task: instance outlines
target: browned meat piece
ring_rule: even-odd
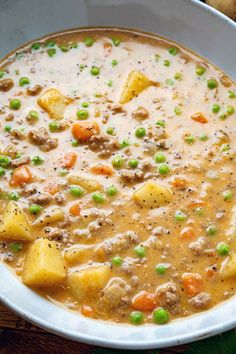
[[[116,104],[118,105],[113,105],[115,106],[108,105],[108,107],[114,115],[120,113],[121,113],[125,115],[126,114],[126,110],[120,105]]]
[[[143,107],[138,107],[137,109],[132,112],[132,117],[137,120],[144,120],[148,118],[149,118],[149,112]]]
[[[19,140],[23,140],[27,137],[26,136],[21,130],[17,129],[13,129],[10,131],[10,135],[16,139]]]
[[[18,151],[17,150],[15,146],[13,145],[7,145],[5,149],[0,151],[0,154],[5,155],[11,158],[11,159],[15,159],[17,156]]]
[[[50,203],[52,199],[52,198],[49,194],[43,193],[38,192],[37,194],[32,196],[32,197],[29,198],[29,202],[32,203],[42,205],[46,205]]]
[[[172,282],[168,282],[163,284],[156,289],[156,295],[157,303],[164,308],[170,311],[171,313],[176,314],[180,312],[180,296],[179,296],[176,284]]]
[[[14,85],[14,83],[12,79],[7,78],[7,79],[0,80],[0,91],[5,92],[9,91]]]
[[[151,128],[148,132],[148,137],[150,138],[154,137],[155,140],[166,139],[168,136],[166,131],[165,128],[164,128],[160,126],[155,126]]]
[[[140,169],[137,169],[133,170],[122,170],[120,178],[126,183],[132,183],[139,182],[143,181],[144,177],[144,172]]]
[[[13,113],[9,113],[5,118],[6,121],[13,121],[14,117],[14,114]]]
[[[209,243],[207,239],[204,237],[200,237],[195,241],[191,243],[190,242],[189,248],[197,255],[201,255],[205,253],[206,248],[207,248]]]
[[[59,193],[55,195],[55,200],[57,204],[61,205],[65,204],[65,196],[63,194]]]
[[[33,87],[28,87],[26,91],[28,95],[32,96],[36,96],[37,95],[42,91],[43,87],[40,85],[38,84]]]
[[[232,85],[232,81],[228,76],[224,75],[223,74],[220,78],[220,83],[221,81],[222,85],[226,87],[230,87]]]
[[[111,156],[113,152],[119,150],[120,146],[118,140],[109,136],[100,134],[102,135],[94,135],[89,139],[88,144],[89,147],[92,151],[97,152],[98,152],[98,157],[105,158],[107,158]]]
[[[40,130],[33,130],[29,131],[28,136],[30,142],[38,146],[42,151],[46,152],[51,150],[57,148],[58,144],[58,140],[54,138],[51,138],[48,132],[45,128],[42,127],[38,129]]]
[[[21,195],[25,197],[28,197],[36,193],[38,189],[38,186],[33,184],[29,185],[25,185],[21,191]]]
[[[71,222],[70,218],[68,217],[70,216],[65,216],[63,221],[60,221],[58,224],[58,226],[61,230],[61,228],[65,228],[69,226],[70,226]]]
[[[46,228],[47,234],[49,239],[52,240],[59,241],[65,243],[68,241],[69,234],[68,234],[67,230],[58,229],[54,229]]]
[[[208,307],[211,301],[211,296],[210,294],[206,292],[202,292],[197,295],[189,300],[190,305],[191,305],[197,309],[203,309]]]
[[[129,290],[129,287],[126,282],[122,278],[118,277],[115,277],[111,279],[110,280],[103,290],[103,296],[102,298],[106,305],[113,308],[119,306],[122,301],[122,298],[124,298]]]
[[[20,158],[15,160],[11,161],[11,167],[14,167],[15,168],[22,165],[29,164],[30,162],[30,158],[28,156],[24,156]]]

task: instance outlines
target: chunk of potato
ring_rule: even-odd
[[[230,225],[229,223],[230,227],[229,228],[226,232],[226,236],[231,237],[236,237],[236,205],[235,205],[232,210],[231,218],[230,221]]]
[[[101,290],[102,290],[110,278],[111,276],[111,271],[109,267],[105,265],[101,265],[97,266],[90,267],[82,270],[72,272],[68,276],[68,284],[70,288],[72,293],[79,302],[88,297],[94,296]]]
[[[65,279],[66,275],[66,268],[65,263],[60,250],[57,247],[57,243],[54,241],[50,241],[46,239],[40,238],[33,243],[29,248],[27,252],[26,258],[23,270],[22,279],[23,283],[30,286],[48,286],[55,285],[61,283]]]
[[[44,209],[43,213],[37,218],[33,224],[37,226],[38,225],[42,226],[55,223],[63,220],[64,218],[64,212],[61,208],[55,207],[49,207],[51,208]]]
[[[63,118],[64,112],[66,107],[72,100],[68,98],[61,94],[61,92],[55,88],[51,88],[46,91],[39,97],[38,102],[39,106],[48,113],[51,118],[58,120]]]
[[[31,241],[34,239],[32,234],[30,230],[29,224],[25,214],[17,203],[13,201],[10,201],[7,206],[2,217],[2,219],[0,223],[0,238],[27,241]]]
[[[69,175],[68,178],[69,183],[78,185],[85,189],[86,191],[91,192],[95,191],[100,190],[102,189],[102,185],[98,182],[97,181],[92,179],[88,179],[84,177],[81,177],[77,175]]]
[[[170,201],[172,195],[170,190],[166,187],[157,184],[153,182],[147,182],[137,190],[133,193],[133,200],[140,205],[143,206],[147,207],[152,208],[158,207]]]
[[[224,277],[236,277],[236,252],[234,252],[232,251],[229,256],[222,264],[222,266],[220,272]]]
[[[152,85],[153,83],[152,81],[148,79],[145,75],[140,72],[136,71],[131,71],[129,74],[120,97],[120,104],[124,104],[128,102],[138,95],[146,88]]]
[[[72,246],[67,249],[64,254],[64,259],[65,259],[67,263],[72,264],[79,263],[83,263],[87,262],[92,259],[93,259],[92,255],[93,251],[93,246],[82,246],[80,247],[76,246]]]

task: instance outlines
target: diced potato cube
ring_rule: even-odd
[[[32,241],[34,238],[30,230],[29,224],[25,214],[17,203],[13,201],[10,201],[7,206],[2,217],[2,219],[0,223],[0,238],[27,241]]]
[[[133,193],[133,200],[140,205],[143,206],[147,207],[152,208],[158,207],[164,204],[169,202],[171,198],[171,190],[166,187],[157,184],[153,182],[147,182],[137,190]]]
[[[225,277],[236,277],[236,252],[234,252],[232,251],[227,259],[223,262],[220,273]]]
[[[58,120],[63,118],[64,112],[66,107],[70,102],[71,104],[71,99],[68,98],[61,94],[61,92],[55,88],[51,88],[46,91],[39,97],[38,102],[39,106],[48,113],[51,118]]]
[[[140,72],[136,71],[131,71],[129,74],[122,92],[121,95],[120,100],[120,104],[123,104],[128,102],[139,95],[143,90],[153,84],[154,83],[145,76],[145,75]]]
[[[94,258],[92,256],[93,246],[83,246],[85,247],[72,246],[65,251],[64,255],[64,259],[70,264],[81,263],[85,263]]]
[[[79,301],[81,301],[87,297],[96,296],[97,293],[104,288],[111,276],[111,271],[109,267],[105,265],[98,265],[100,266],[95,266],[73,272],[68,275],[68,284],[74,297]]]
[[[232,210],[232,213],[230,221],[230,226],[228,230],[226,232],[226,236],[231,237],[236,237],[236,205],[235,205]]]
[[[49,207],[51,208],[44,209],[43,213],[37,218],[33,224],[34,225],[38,225],[42,226],[52,224],[63,220],[64,218],[64,212],[61,208],[55,207]]]
[[[57,243],[54,241],[50,241],[46,239],[40,238],[33,243],[29,248],[27,252],[26,258],[23,271],[22,278],[23,283],[30,286],[49,286],[59,284],[65,279],[66,275],[66,270],[65,263],[60,250],[57,247]]]
[[[91,192],[99,190],[103,189],[102,188],[101,184],[95,180],[91,179],[88,179],[84,177],[81,177],[77,175],[71,175],[67,177],[69,178],[68,179],[69,183],[78,185],[85,189],[86,191]]]

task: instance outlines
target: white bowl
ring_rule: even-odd
[[[25,0],[10,0],[0,2],[0,56],[4,56],[11,50],[25,42],[51,32],[79,26],[111,26],[135,28],[156,33],[171,39],[192,49],[218,66],[229,74],[232,78],[236,78],[236,53],[235,49],[236,27],[235,23],[220,13],[195,0],[75,0],[43,0],[39,1]],[[68,311],[47,301],[23,285],[19,281],[6,266],[0,263],[0,300],[24,318],[49,331],[74,340],[113,348],[140,349],[158,348],[181,344],[214,335],[236,326],[236,296],[209,310],[190,317],[173,321],[165,326],[145,325],[139,327],[117,324],[89,319]]]

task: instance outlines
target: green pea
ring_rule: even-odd
[[[111,87],[112,87],[113,83],[112,80],[109,80],[107,83],[108,86]]]
[[[112,258],[112,265],[115,266],[121,266],[123,262],[122,258],[118,256],[116,256]]]
[[[80,64],[79,67],[82,71],[85,67],[85,65],[84,64]]]
[[[229,202],[227,201],[232,201],[233,199],[233,195],[232,191],[228,190],[226,190],[222,193],[224,201],[225,201]]]
[[[39,113],[37,111],[33,110],[29,111],[29,112],[26,118],[28,122],[34,123],[38,121],[39,119]]]
[[[118,193],[118,189],[113,185],[111,185],[111,186],[107,188],[106,192],[108,196],[114,196]]]
[[[216,250],[218,254],[223,256],[228,255],[230,251],[230,247],[225,243],[223,242],[221,242],[217,244]]]
[[[53,121],[49,123],[49,129],[51,132],[55,132],[60,130],[61,126],[61,124],[57,121]]]
[[[202,133],[199,137],[200,140],[203,141],[207,141],[208,139],[208,135],[204,133]]]
[[[58,171],[58,175],[62,177],[66,176],[69,172],[68,170],[69,169],[63,168]]]
[[[83,196],[84,195],[84,191],[81,187],[77,186],[71,186],[70,189],[70,194],[74,197],[79,198]]]
[[[169,315],[168,311],[160,307],[156,309],[153,312],[153,321],[158,324],[164,324],[168,322],[169,320]]]
[[[82,102],[81,106],[84,108],[88,108],[89,107],[89,103],[85,101],[86,102]]]
[[[18,99],[14,99],[10,100],[10,109],[15,110],[19,110],[21,106],[21,101]]]
[[[5,71],[4,70],[0,70],[0,79],[4,77],[5,73]]]
[[[47,52],[47,53],[49,57],[53,57],[56,53],[56,49],[54,48],[50,48],[52,49],[48,49]]]
[[[36,215],[40,213],[42,209],[42,207],[40,205],[36,204],[31,204],[29,208],[29,212],[32,214]]]
[[[137,256],[141,258],[145,257],[146,255],[146,251],[145,247],[141,245],[138,245],[134,247],[134,251]]]
[[[195,71],[198,76],[201,76],[206,72],[206,68],[205,68],[201,66],[197,66]]]
[[[218,117],[222,120],[223,120],[227,119],[228,115],[225,111],[224,113],[223,113]]]
[[[10,163],[10,159],[6,156],[2,155],[0,155],[0,167],[7,168]]]
[[[185,142],[191,145],[192,144],[195,142],[195,137],[193,135],[189,135],[185,137]]]
[[[132,159],[130,160],[129,160],[128,164],[130,168],[134,168],[133,169],[137,168],[139,163],[137,159]]]
[[[227,106],[226,111],[228,115],[232,115],[235,111],[234,107],[232,106]]]
[[[95,76],[98,76],[100,73],[100,69],[98,67],[94,66],[93,65],[90,71],[91,74]]]
[[[118,61],[114,59],[111,61],[112,66],[114,66],[118,65]]]
[[[68,44],[60,44],[59,47],[61,50],[61,51],[65,53],[69,51],[70,48],[69,48]]]
[[[203,216],[205,213],[205,211],[203,207],[198,207],[194,209],[195,214],[199,216]]]
[[[168,60],[164,60],[164,66],[169,67],[171,64],[172,63]]]
[[[168,165],[169,164],[163,163],[162,162],[159,166],[159,172],[161,175],[165,175],[169,173],[170,171],[170,169]]]
[[[130,144],[129,140],[125,139],[120,143],[120,148],[122,149],[126,147],[130,146]]]
[[[180,115],[182,113],[182,109],[180,107],[176,107],[174,108],[174,112],[176,115]]]
[[[9,133],[10,132],[12,128],[11,125],[7,125],[4,127],[4,131]]]
[[[112,37],[112,41],[114,46],[119,46],[121,42],[121,39],[118,37]]]
[[[170,79],[166,79],[166,81],[165,81],[167,85],[171,85],[170,86],[174,85],[174,80]]]
[[[159,263],[158,265],[157,263],[156,269],[155,267],[157,273],[161,275],[164,275],[169,267],[170,266],[164,263]]]
[[[76,113],[79,120],[84,120],[88,119],[89,115],[89,112],[86,110],[78,110],[77,113]]]
[[[132,324],[138,325],[143,323],[144,321],[144,314],[142,312],[138,311],[134,311],[130,314],[129,319]]]
[[[19,81],[19,85],[22,86],[29,84],[30,84],[30,81],[28,77],[21,77]]]
[[[43,164],[44,160],[42,157],[38,156],[34,156],[32,159],[32,163],[35,165],[39,165]]]
[[[221,147],[221,151],[224,152],[229,151],[231,148],[229,144],[222,144]]]
[[[18,201],[20,198],[19,194],[16,192],[11,192],[8,194],[8,198],[9,200]]]
[[[95,40],[91,37],[86,37],[86,39],[85,37],[83,41],[84,43],[87,47],[90,47],[94,44]]]
[[[11,251],[15,253],[16,252],[20,252],[18,251],[22,250],[22,243],[15,242],[11,244],[10,247]]]
[[[114,128],[110,127],[108,127],[106,131],[107,134],[111,135],[115,135],[115,131]]]
[[[158,120],[156,123],[156,125],[160,126],[164,128],[166,127],[166,122],[163,120]]]
[[[207,236],[208,235],[212,236],[215,235],[217,233],[217,229],[215,225],[209,225],[206,229]]]
[[[55,42],[51,40],[47,40],[45,44],[45,47],[50,48],[57,46],[56,45],[56,43]]]
[[[212,79],[207,80],[207,85],[209,89],[214,89],[218,87],[218,83],[216,79],[212,78]]]
[[[77,140],[73,140],[71,143],[72,146],[74,147],[78,147],[79,146],[79,142]]]
[[[180,221],[181,222],[186,220],[187,218],[187,216],[184,212],[180,211],[176,211],[175,213],[175,217],[176,221]]]
[[[212,107],[212,112],[214,113],[218,113],[219,112],[221,108],[220,105],[216,104],[213,104]]]
[[[180,73],[176,73],[174,77],[175,80],[181,81],[182,79],[182,74]]]
[[[36,42],[32,44],[31,47],[33,50],[37,50],[41,48],[41,43],[40,42]]]
[[[170,54],[174,56],[178,54],[179,50],[178,48],[174,47],[170,48],[168,50]]]
[[[5,174],[5,169],[4,168],[0,166],[0,177],[4,176]]]
[[[158,153],[160,152],[156,153],[154,156],[154,159],[156,163],[161,163],[166,161],[166,158],[164,154],[162,153]]]
[[[124,162],[123,158],[120,156],[118,155],[114,157],[112,161],[112,163],[113,167],[117,168],[121,168],[123,166]]]
[[[232,90],[228,91],[228,97],[234,99],[232,98],[236,98],[236,91],[230,91]]]
[[[92,198],[94,202],[101,204],[104,203],[105,199],[104,195],[103,194],[99,192],[96,192],[92,194]]]
[[[136,129],[135,134],[135,135],[137,138],[141,138],[145,137],[146,133],[146,129],[144,127],[140,127]]]

